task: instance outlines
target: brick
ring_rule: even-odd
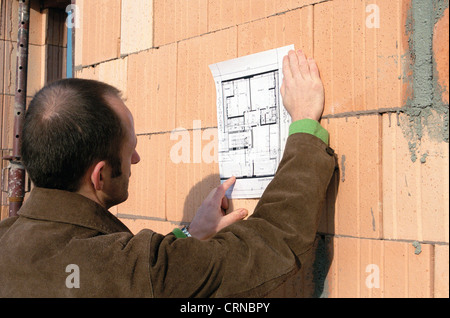
[[[449,242],[449,162],[448,143],[423,139],[421,146],[429,152],[425,163],[421,163],[420,182],[421,201],[422,233],[424,240],[443,242]],[[423,156],[417,161],[421,162]]]
[[[440,97],[444,103],[449,104],[449,41],[448,37],[449,33],[449,8],[446,8],[443,15],[435,25],[433,33],[433,49],[435,64],[435,70],[438,79],[437,81],[440,87],[436,91],[442,95]]]
[[[386,0],[379,2],[380,14],[380,27],[377,31],[376,38],[376,66],[377,72],[376,76],[377,100],[377,108],[403,107],[407,92],[403,88],[404,67],[403,62],[404,57],[408,51],[409,47],[401,44],[407,42],[406,29],[406,13],[405,9],[410,5],[410,0],[392,1]]]
[[[143,0],[123,0],[121,6],[121,45],[120,52],[122,55],[140,51],[151,48],[153,45],[153,1]]]
[[[417,248],[412,244],[410,242],[407,246],[407,262],[408,280],[407,297],[412,298],[428,298],[433,297],[434,293],[434,246],[430,244],[419,243],[421,247]]]
[[[45,43],[46,39],[46,28],[45,30],[46,15],[41,13],[40,8],[40,3],[37,0],[31,1],[30,10],[30,18],[29,41],[30,44],[41,45]],[[14,30],[13,34],[14,36],[13,40],[17,42],[17,24],[14,24]],[[16,18],[18,19],[18,14]]]
[[[166,213],[167,220],[175,222],[191,222],[196,212],[204,200],[211,191],[220,184],[220,179],[218,169],[218,164],[214,162],[208,163],[203,161],[204,157],[200,158],[198,150],[194,151],[194,147],[203,151],[211,141],[209,140],[202,140],[198,148],[193,144],[199,141],[200,133],[204,133],[205,130],[201,131],[189,131],[184,131],[183,134],[174,134],[173,140],[169,140],[169,145],[168,156],[166,164],[166,198]],[[189,145],[189,159],[184,162],[176,162],[176,157],[170,155],[170,151],[178,155],[179,146],[183,139],[190,142],[184,145]],[[194,137],[198,140],[194,142]]]
[[[230,1],[212,0],[208,0],[208,30],[213,31],[240,24],[244,22],[246,17],[249,21],[253,15],[248,11],[244,11],[243,8],[244,4],[249,3],[242,1]]]
[[[421,252],[416,255],[416,249],[411,243],[405,242],[360,239],[347,237],[333,237],[333,261],[327,276],[327,281],[330,287],[329,298],[340,298],[347,297],[351,298],[360,297],[378,298],[382,297],[391,298],[426,298],[433,297],[433,245],[421,243]]]
[[[127,91],[127,104],[135,118],[135,125],[136,133],[167,132],[172,130],[176,127],[175,123],[177,96],[177,43],[163,46],[158,49],[153,49],[135,54],[129,56],[127,76],[128,76]]]
[[[360,240],[354,239],[342,238],[340,239],[335,239],[334,252],[334,259],[336,262],[338,267],[336,271],[338,272],[336,279],[335,289],[339,298],[358,297],[360,290],[360,273],[361,271],[359,262],[360,252]],[[334,290],[331,291],[333,294]]]
[[[46,46],[39,46],[30,44],[28,50],[27,90],[27,96],[33,96],[44,84],[45,79],[46,55]],[[4,71],[3,80],[2,93],[14,95],[16,87],[16,76],[17,54],[17,47],[16,42],[4,41],[4,46],[2,51],[4,52],[3,59],[3,67]]]
[[[99,80],[98,67],[94,66],[87,66],[89,67],[85,67],[75,70],[75,72],[74,73],[76,78],[90,79],[95,80]]]
[[[449,298],[449,245],[435,245],[435,264],[434,273],[435,277],[434,280],[434,297],[439,298]]]
[[[208,22],[207,13],[208,9],[207,0],[192,0],[188,1],[166,0],[154,0],[154,46],[158,47],[159,46],[201,35],[207,32],[207,26]]]
[[[314,57],[319,68],[322,81],[324,85],[326,94],[325,95],[325,107],[324,114],[335,113],[332,108],[333,102],[333,92],[332,88],[333,82],[333,57],[331,43],[332,45],[332,5],[324,3],[325,4],[319,4],[314,6],[314,23],[313,27],[314,33]]]
[[[240,0],[236,1],[212,0],[208,1],[209,21],[208,26],[210,31],[221,29],[228,27],[242,24],[251,21],[266,17],[270,14],[267,9],[268,1],[262,0],[244,1]],[[288,1],[285,1],[278,9],[282,11],[286,9]]]
[[[335,118],[322,120],[322,124],[330,133],[330,145],[338,155],[338,162],[340,167],[339,174],[335,176],[332,184],[328,191],[327,205],[324,209],[320,227],[320,232],[364,237],[379,238],[382,234],[381,185],[381,159],[380,154],[381,146],[380,115],[346,118]]]
[[[249,1],[245,0],[230,1],[224,0],[208,0],[208,30],[213,31],[237,25],[243,24],[268,17],[277,14],[283,13],[287,11],[306,6],[317,2],[319,1],[305,0],[253,0]]]
[[[230,212],[243,208],[248,210],[248,216],[252,215],[259,201],[259,199],[229,199],[229,207],[228,212]]]
[[[386,270],[384,278],[388,281],[383,282],[383,285],[386,290],[386,297],[407,297],[407,287],[406,289],[408,278],[407,280],[408,270],[407,263],[399,261],[399,259],[402,260],[406,258],[408,247],[404,244],[401,243],[397,244],[388,244],[388,245],[385,251],[385,263],[384,263]]]
[[[267,18],[244,24],[238,26],[238,56],[243,56],[275,48],[282,46],[283,38],[282,27],[283,29],[284,20],[282,16]]]
[[[7,6],[11,7],[11,3],[6,1],[0,0],[0,17],[1,21],[12,21],[11,10],[7,10]],[[2,23],[0,26],[0,40],[5,40],[6,35],[7,31],[6,30],[5,23]]]
[[[283,14],[277,16],[273,16],[255,21],[238,26],[238,55],[243,56],[280,47],[293,44],[296,48],[301,49],[309,56],[313,56],[313,34],[312,30],[313,24],[313,6],[307,6],[307,7]]]
[[[119,57],[120,53],[120,28],[121,0],[110,0],[88,1],[84,0],[82,1],[77,1],[77,5],[80,5],[81,19],[80,28],[75,29],[75,38],[82,32],[81,40],[75,44],[83,46],[78,50],[76,54],[81,54],[81,61],[77,60],[78,64],[80,61],[84,66],[91,65]],[[102,15],[97,13],[102,11]]]
[[[84,31],[83,33],[82,22],[83,22],[82,15],[80,15],[78,20],[80,24],[78,28],[75,29],[73,33],[74,37],[73,57],[74,65],[74,73],[75,73],[77,69],[81,68],[83,65],[83,59],[84,59],[83,55]],[[79,13],[80,12],[84,12],[84,7],[85,1],[83,0],[81,1],[77,1],[77,5]]]
[[[1,3],[2,8],[1,17],[2,24],[0,28],[0,39],[3,39],[17,42],[18,30],[18,15],[19,1],[6,1],[6,0]],[[45,44],[45,14],[41,14],[39,1],[33,0],[30,6],[30,19],[29,44],[40,45]]]
[[[404,42],[404,30],[398,28],[403,25],[405,17],[402,11],[404,4],[409,1],[381,1],[377,2],[380,13],[380,27],[376,28],[365,22],[372,12],[366,13],[366,6],[372,3],[358,1],[352,3],[350,9],[348,1],[339,0],[321,3],[314,6],[314,55],[318,63],[325,86],[326,98],[324,115],[363,110],[398,107],[402,107],[404,91],[401,79],[403,74],[402,63],[402,57],[407,49],[399,44]]]
[[[208,65],[237,57],[236,46],[237,40],[236,27],[224,30],[202,36],[179,42],[178,47],[177,91],[176,127],[182,127],[188,129],[192,129],[194,120],[201,120],[203,127],[217,127],[217,112],[215,86],[213,78]]]
[[[360,248],[360,265],[359,288],[360,292],[359,297],[366,298],[381,298],[384,294],[384,290],[382,287],[382,274],[385,273],[384,258],[384,243],[380,240],[368,240],[362,239],[359,240]],[[379,281],[378,285],[376,279],[379,277],[368,275],[375,275],[380,272]]]
[[[110,84],[118,89],[122,92],[122,96],[126,101],[128,98],[127,79],[128,61],[128,57],[123,57],[125,58],[120,58],[101,63],[93,66],[84,67],[75,71],[75,77],[80,78],[96,80],[104,82]]]
[[[142,136],[138,136],[137,152],[139,153],[141,160],[138,164],[132,166],[129,188],[129,197],[127,201],[118,206],[118,215],[129,215],[139,217],[148,217],[166,220],[166,179],[168,175],[166,168],[168,141],[168,134],[159,134],[161,135]]]
[[[32,96],[44,86],[46,78],[47,64],[46,65],[47,55],[46,46],[41,46],[29,45],[28,51],[29,53],[28,59],[27,82],[27,96]],[[16,61],[14,62],[14,71],[16,66]],[[61,67],[63,66],[61,63]]]
[[[1,137],[1,149],[12,149],[13,145],[13,140],[14,118],[14,96],[9,96],[1,95],[2,108]]]
[[[383,116],[383,226],[384,238],[436,241],[448,243],[449,233],[449,204],[448,189],[449,185],[448,170],[448,144],[434,140],[428,136],[424,128],[424,135],[421,141],[408,137],[407,133],[411,124],[407,116],[401,115],[397,120],[396,115]]]
[[[5,84],[10,82],[9,81],[6,77],[7,76],[5,75],[9,73],[9,69],[5,68],[6,62],[6,56],[8,56],[8,62],[10,62],[9,58],[9,54],[7,52],[6,48],[11,47],[11,46],[6,43],[8,41],[2,40],[0,38],[0,62],[1,60],[0,67],[0,75],[1,73],[0,80],[0,94],[3,94],[5,90]]]
[[[128,57],[116,59],[102,63],[98,65],[98,80],[110,84],[118,89],[122,92],[122,96],[125,100],[128,98],[127,79],[128,61]]]

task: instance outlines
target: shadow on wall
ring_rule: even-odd
[[[334,233],[334,227],[335,205],[340,179],[340,171],[337,167],[329,185],[321,219],[319,229],[313,249],[304,257],[304,261],[299,272],[269,294],[267,297],[272,298],[282,297],[289,298],[324,298],[328,297],[330,287],[326,279],[332,262],[334,253],[333,246],[333,236],[327,233]],[[213,174],[205,178],[194,186],[190,191],[185,202],[183,220],[192,220],[197,210],[203,201],[211,191],[220,184],[220,178],[218,174]]]
[[[198,209],[202,203],[206,198],[211,191],[216,187],[220,185],[220,178],[219,174],[211,174],[203,179],[192,187],[189,192],[184,203],[183,214],[183,224],[189,224],[194,217]]]

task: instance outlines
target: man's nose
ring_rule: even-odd
[[[133,154],[131,162],[132,164],[136,164],[140,162],[140,157],[137,151],[135,150]]]

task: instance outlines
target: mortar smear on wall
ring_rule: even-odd
[[[409,52],[403,57],[404,69],[404,80],[408,83],[405,111],[406,115],[402,121],[403,132],[408,141],[412,161],[415,162],[420,156],[423,164],[426,160],[427,149],[421,149],[421,140],[426,133],[432,141],[449,143],[448,114],[449,108],[448,101],[443,101],[442,96],[443,91],[448,88],[442,87],[439,82],[436,63],[433,48],[433,32],[435,24],[439,22],[449,5],[449,0],[436,0],[430,1],[412,0],[411,6],[408,13],[406,23],[406,34],[408,38]]]

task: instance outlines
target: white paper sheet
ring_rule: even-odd
[[[219,139],[218,152],[220,177],[222,182],[233,176],[237,178],[235,185],[227,193],[227,197],[236,199],[243,198],[260,198],[275,174],[282,156],[288,135],[291,119],[283,105],[280,90],[283,78],[282,69],[283,58],[289,51],[294,49],[294,45],[283,47],[214,64],[209,66],[215,81],[217,96],[218,139]]]

